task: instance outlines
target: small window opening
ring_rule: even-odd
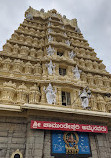
[[[14,157],[15,158],[20,158],[20,155],[19,154],[15,154]]]
[[[62,101],[62,105],[67,106],[67,105],[71,105],[70,93],[68,92],[62,91],[61,93]]]
[[[66,74],[66,69],[62,68],[59,68],[59,74],[63,76],[67,75]]]
[[[63,53],[61,52],[57,52],[57,55],[61,57],[62,55],[63,57]]]

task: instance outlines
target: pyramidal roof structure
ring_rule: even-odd
[[[54,9],[46,12],[42,9],[38,11],[30,7],[25,13],[25,18],[22,24],[20,24],[19,28],[15,30],[10,39],[6,43],[3,47],[3,51],[0,52],[0,107],[4,110],[21,111],[24,109],[34,109],[54,111],[58,111],[66,113],[71,112],[80,114],[85,115],[110,117],[111,107],[110,97],[111,91],[111,75],[105,70],[105,66],[100,59],[96,57],[96,53],[94,51],[89,45],[87,40],[85,40],[77,24],[77,20],[75,19],[70,20],[60,14]]]

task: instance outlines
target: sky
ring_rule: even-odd
[[[106,70],[111,73],[111,16],[111,0],[0,0],[0,51],[2,50],[2,46],[6,43],[6,40],[10,39],[10,38],[14,31],[15,30],[19,27],[20,23],[22,23],[24,19],[24,14],[25,12],[29,7],[30,6],[39,11],[42,7],[46,11],[53,9],[55,9],[64,16],[65,14],[68,19],[72,19],[76,18],[78,21],[78,25],[85,39],[88,40],[89,45],[94,49],[97,54],[97,57],[101,59],[106,66]]]

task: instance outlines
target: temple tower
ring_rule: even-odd
[[[30,127],[31,120],[59,122],[64,122],[96,125],[107,126],[111,137],[111,134],[111,92],[111,75],[105,70],[105,66],[99,58],[97,58],[93,48],[90,47],[87,40],[85,40],[78,26],[76,19],[70,20],[60,14],[54,9],[46,12],[42,9],[38,11],[30,7],[25,13],[25,18],[23,22],[16,31],[15,30],[11,37],[3,47],[3,49],[0,53],[0,108],[3,112],[1,115],[1,123],[6,134],[7,135],[3,136],[0,127],[0,137],[4,137],[6,139],[7,148],[2,146],[1,158],[15,158],[17,155],[24,158],[51,158],[55,155],[51,155],[51,132],[46,130],[33,131]],[[103,135],[89,133],[89,136],[91,147],[92,156],[89,157],[98,158],[109,158],[110,150],[111,146],[110,145],[109,134]],[[107,146],[98,144],[99,140],[109,143]],[[66,148],[66,154],[75,154],[75,153]],[[12,140],[9,139],[9,133]],[[12,146],[9,146],[10,142]],[[54,156],[58,158],[60,156]]]

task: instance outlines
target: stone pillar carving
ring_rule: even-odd
[[[46,72],[46,66],[44,62],[42,65],[43,75],[43,79],[47,77],[47,72],[46,74],[47,70]]]
[[[13,65],[13,72],[20,73],[22,73],[23,67],[23,61],[22,61],[18,59],[19,60],[15,59]]]
[[[39,76],[41,76],[42,72],[41,64],[39,63],[38,63],[34,65],[34,75]]]
[[[15,103],[14,102],[14,97],[16,86],[16,84],[14,83],[11,82],[13,81],[11,81],[3,83],[3,89],[1,93],[1,99],[2,103],[11,104]]]
[[[28,61],[25,65],[25,73],[27,74],[31,74],[32,72],[32,64],[29,62]]]
[[[41,86],[41,103],[44,103],[42,104],[46,103],[46,97],[44,89],[44,86]]]
[[[19,104],[23,104],[28,102],[27,93],[27,88],[24,84],[23,82],[17,89],[17,103]]]
[[[29,99],[29,103],[34,104],[38,104],[36,103],[40,102],[40,94],[41,96],[39,89],[39,88],[35,83],[34,86],[30,87]]]
[[[13,46],[13,50],[12,54],[14,55],[18,55],[19,49],[19,48],[18,44],[17,44]]]
[[[97,96],[97,102],[98,108],[101,112],[102,111],[106,112],[106,106],[105,108],[106,104],[103,97],[99,94]]]
[[[91,97],[89,101],[89,103],[91,107],[92,110],[97,111],[98,110],[97,105],[96,97],[93,96],[95,95],[91,95]]]
[[[89,73],[88,72],[87,77],[88,84],[93,85],[94,84],[93,77],[91,73]]]
[[[61,92],[61,88],[59,86],[57,89],[57,104],[61,106],[62,104]]]
[[[10,58],[5,59],[2,63],[3,65],[3,71],[9,71],[11,64],[12,60],[11,62]]]

